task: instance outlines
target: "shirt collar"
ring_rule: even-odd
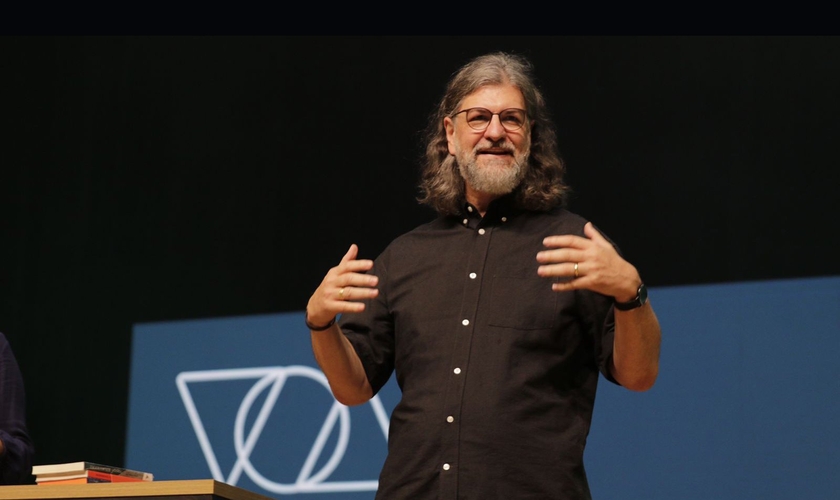
[[[458,216],[462,225],[469,227],[475,227],[482,225],[494,224],[507,222],[510,218],[520,211],[515,207],[515,195],[512,193],[498,198],[490,203],[484,217],[481,217],[477,208],[464,200],[461,210]]]

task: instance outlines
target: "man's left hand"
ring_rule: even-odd
[[[553,291],[565,291],[577,289],[588,289],[614,298],[620,302],[630,301],[636,296],[641,279],[635,267],[621,257],[611,243],[595,229],[592,223],[588,222],[584,227],[585,237],[570,235],[547,236],[542,243],[549,249],[537,253],[538,275],[548,278],[560,278],[564,280],[552,284]]]

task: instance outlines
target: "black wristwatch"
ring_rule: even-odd
[[[640,307],[646,303],[647,299],[647,291],[646,287],[644,283],[641,283],[637,291],[637,295],[633,300],[626,302],[621,302],[615,301],[614,305],[616,309],[623,311],[631,310]]]

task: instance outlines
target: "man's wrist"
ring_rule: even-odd
[[[638,295],[638,288],[639,284],[636,284],[633,289],[626,292],[622,291],[621,294],[613,296],[614,301],[620,303],[630,302],[634,300]]]
[[[308,328],[312,331],[324,331],[328,329],[334,325],[336,321],[337,317],[338,316],[334,316],[329,322],[324,325],[319,325],[311,323],[309,319],[308,312],[305,315],[305,323]]]
[[[647,290],[645,285],[642,281],[637,289],[635,297],[628,301],[619,301],[616,297],[614,304],[615,309],[625,311],[635,309],[644,305],[647,300]]]

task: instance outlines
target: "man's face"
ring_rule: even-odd
[[[444,119],[449,151],[456,158],[460,171],[466,182],[467,192],[474,191],[494,196],[499,196],[512,192],[518,185],[526,173],[530,142],[530,122],[526,116],[523,125],[517,130],[509,130],[513,117],[492,115],[488,125],[482,130],[476,130],[467,123],[469,113],[462,113]],[[524,110],[526,108],[523,96],[517,88],[508,84],[483,86],[465,98],[457,111],[473,108],[485,108],[492,113],[498,113],[511,108]],[[507,128],[503,125],[503,121],[507,124]]]

